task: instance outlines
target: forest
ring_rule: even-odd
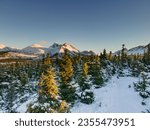
[[[103,52],[98,55],[81,55],[80,53],[74,56],[69,55],[67,51],[60,57],[57,56],[51,57],[50,54],[45,54],[42,59],[33,60],[29,59],[5,59],[7,60],[0,59],[0,112],[15,113],[19,112],[17,108],[21,106],[22,103],[28,102],[25,112],[30,113],[69,113],[71,109],[76,103],[80,102],[84,104],[92,104],[95,100],[95,95],[92,89],[100,89],[104,87],[114,75],[119,79],[121,77],[137,77],[139,81],[128,86],[134,88],[135,92],[139,92],[138,93],[142,100],[142,105],[146,105],[145,100],[146,99],[150,98],[150,43],[147,50],[143,55],[139,54],[135,55],[127,55],[125,49],[125,45],[122,45],[122,49],[118,55],[114,55],[111,51],[107,52],[104,48]],[[150,112],[150,108],[146,108],[145,112]],[[0,55],[4,55],[4,53]],[[128,73],[125,72],[128,71]]]

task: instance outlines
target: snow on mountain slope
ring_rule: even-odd
[[[13,51],[14,52],[18,51],[18,49],[10,47],[5,46],[4,44],[0,44],[0,52],[8,52]]]
[[[95,95],[95,101],[93,104],[89,105],[83,104],[84,103],[79,103],[75,104],[73,108],[71,110],[72,113],[99,113],[97,112],[104,113],[139,113],[146,110],[146,109],[150,108],[150,99],[146,99],[146,104],[148,105],[141,105],[142,99],[137,92],[134,91],[134,88],[129,88],[128,85],[132,85],[133,83],[138,81],[138,78],[128,77],[122,77],[118,79],[114,76],[107,84],[105,87],[93,90]]]
[[[53,56],[57,54],[59,55],[65,52],[66,49],[70,54],[74,54],[79,53],[79,50],[73,46],[67,43],[61,44],[60,45],[56,43],[53,44],[53,45],[49,47],[49,52],[51,56]]]
[[[52,56],[60,52],[61,45],[60,45],[56,43],[53,44],[53,45],[49,47],[49,52],[51,56]]]
[[[139,54],[143,55],[145,51],[146,52],[148,48],[148,45],[149,45],[150,45],[150,44],[147,45],[145,46],[140,46],[134,47],[128,50],[127,48],[126,50],[128,55],[134,54],[132,55],[136,54],[135,55]],[[115,55],[121,54],[121,50],[119,50],[115,52],[112,54]]]
[[[37,44],[33,44],[33,45],[27,47],[21,50],[22,53],[33,54],[37,55],[42,54],[44,54],[46,52],[46,48],[42,46]]]
[[[17,49],[9,47],[4,46],[6,45],[0,44],[0,52],[8,52],[9,57],[11,57],[11,54],[12,54],[12,58],[21,57],[22,55],[24,59],[24,57],[30,57],[31,55],[31,59],[32,58],[36,56],[38,59],[38,55],[40,59],[40,55],[43,54],[50,53],[51,56],[53,56],[57,54],[60,56],[61,54],[65,52],[65,50],[69,50],[68,51],[70,55],[74,55],[80,52],[79,51],[79,50],[73,46],[67,43],[61,44],[54,43],[53,45],[48,48],[44,47],[39,44],[32,44],[32,45],[19,50],[20,49]],[[11,52],[15,52],[13,53],[9,53]]]
[[[62,48],[66,49],[70,51],[78,53],[79,51],[79,50],[70,44],[66,43],[65,42],[62,46]]]
[[[134,54],[138,55],[136,54],[145,54],[143,53],[147,50],[146,49],[144,46],[137,46],[139,47],[135,47],[128,50],[128,55]]]

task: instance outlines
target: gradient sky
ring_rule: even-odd
[[[133,47],[139,45],[147,45],[150,41],[150,0],[0,0],[0,43],[3,43],[8,46],[16,46],[19,48],[25,47],[34,43],[38,43],[42,41],[48,41],[49,44],[46,46],[49,46],[55,42],[61,43],[68,42],[73,44],[73,45],[81,50],[93,50],[99,52],[106,48],[106,50],[115,50],[120,49],[122,44],[125,44],[127,48]]]

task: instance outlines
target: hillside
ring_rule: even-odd
[[[129,85],[132,85],[133,83],[138,81],[138,78],[130,77],[122,77],[118,79],[115,75],[106,85],[105,87],[98,89],[93,89],[93,90],[95,94],[95,101],[93,104],[89,105],[87,105],[80,103],[75,104],[73,108],[72,107],[71,112],[76,113],[138,113],[143,112],[147,109],[150,108],[150,99],[148,99],[144,102],[146,102],[146,105],[142,105],[142,103],[143,99],[141,98],[137,92],[135,92],[133,88],[129,88]]]
[[[128,50],[123,46],[123,48],[120,55],[114,55],[105,51],[99,55],[97,55],[91,51],[87,51],[81,52],[70,44],[62,44],[60,45],[55,43],[47,50],[42,46],[34,44],[24,49],[27,50],[31,50],[25,53],[17,52],[0,52],[2,62],[0,62],[0,112],[17,113],[17,112],[38,113],[48,113],[91,112],[109,112],[113,113],[128,112],[137,113],[144,112],[150,112],[150,46],[143,47],[147,49],[143,55],[136,55],[137,53],[130,55],[126,55]],[[135,48],[130,49],[130,52],[141,52],[142,47],[140,46]],[[13,56],[16,60],[9,59]],[[43,51],[47,52],[42,55]],[[33,59],[29,59],[29,57],[33,57]],[[4,62],[4,57],[7,58]],[[39,60],[32,60],[36,58]],[[3,45],[1,48],[5,48]],[[31,52],[35,52],[32,55]],[[48,52],[51,55],[47,55]],[[58,58],[52,58],[56,56]],[[28,60],[24,60],[28,58]]]

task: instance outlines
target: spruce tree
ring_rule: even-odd
[[[112,55],[112,51],[111,50],[108,56],[108,60],[111,61],[112,61],[113,57]]]
[[[60,65],[60,75],[62,82],[66,84],[70,82],[72,78],[73,74],[73,67],[71,59],[68,53],[67,54],[67,50],[62,58]]]
[[[121,59],[122,67],[126,67],[127,65],[127,55],[125,49],[125,44],[122,44],[121,57]]]
[[[94,100],[94,93],[90,90],[91,88],[91,84],[89,83],[89,79],[88,75],[89,71],[89,67],[86,61],[84,64],[83,62],[81,74],[79,78],[80,78],[79,81],[81,82],[78,82],[80,87],[81,95],[79,95],[81,102],[87,104],[91,104]]]
[[[90,73],[92,77],[91,78],[91,79],[94,85],[95,83],[96,87],[97,88],[98,88],[102,86],[104,82],[103,75],[101,70],[101,66],[99,62],[95,62],[91,64],[90,67]]]
[[[72,86],[71,82],[73,75],[73,67],[71,59],[68,53],[67,52],[66,50],[61,60],[60,67],[60,79],[61,77],[60,86],[60,92],[62,100],[66,100],[66,102],[73,103],[74,103],[75,99],[76,99],[75,92],[76,91],[74,87]]]
[[[58,89],[55,78],[55,73],[53,68],[51,66],[44,75],[43,73],[42,75],[39,82],[39,94],[40,100],[43,99],[49,100],[54,99],[56,99],[56,97],[58,94]]]
[[[84,63],[83,68],[83,76],[86,77],[87,77],[88,73],[88,71],[89,67],[87,63]]]
[[[51,65],[52,67],[52,62],[49,54],[47,52],[46,57],[43,58],[42,63],[40,75],[41,74],[44,72],[44,74]]]
[[[138,91],[141,97],[146,98],[150,96],[150,94],[147,90],[147,89],[149,86],[148,79],[149,81],[150,77],[147,76],[149,75],[144,72],[141,72],[139,81],[136,83],[134,83],[134,87],[136,91]]]
[[[83,62],[80,66],[80,68],[82,69],[78,70],[78,74],[77,77],[78,77],[77,81],[80,87],[81,91],[82,92],[87,89],[90,89],[90,87],[88,75],[89,71],[89,67],[86,61],[84,64]]]
[[[38,97],[38,101],[35,102],[35,104],[30,104],[28,107],[28,108],[27,112],[34,113],[42,113],[49,112],[47,113],[59,112],[60,104],[61,106],[59,99],[58,100],[59,96],[58,88],[55,78],[55,72],[53,68],[51,67],[49,67],[45,73],[43,73],[39,81],[39,85],[38,83],[39,88],[38,92],[39,96]]]

